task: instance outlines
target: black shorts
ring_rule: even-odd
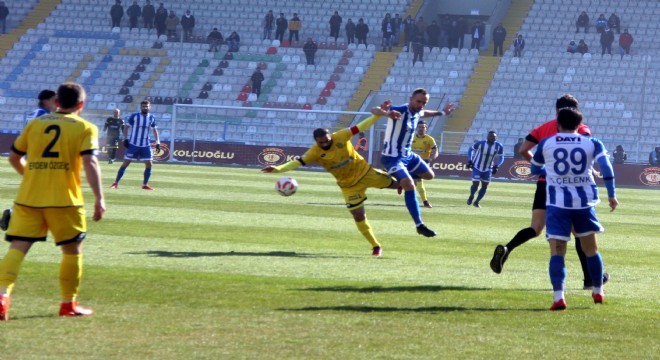
[[[536,189],[534,198],[533,207],[532,209],[535,210],[537,209],[546,210],[546,181],[544,180],[542,181],[537,181],[536,185]]]

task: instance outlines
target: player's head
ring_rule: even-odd
[[[413,92],[410,98],[408,106],[410,111],[413,113],[416,113],[424,109],[425,106],[428,102],[430,97],[428,93],[425,89],[421,88],[416,88]]]
[[[560,109],[566,108],[570,108],[579,109],[579,103],[578,101],[573,95],[569,94],[564,94],[556,100],[556,109],[557,113]]]
[[[121,110],[117,108],[116,108],[113,113],[114,117],[115,118],[119,118],[121,113]]]
[[[332,141],[331,135],[328,129],[322,128],[318,128],[314,130],[313,135],[317,145],[323,149],[324,150],[329,150],[331,147],[333,142]]]
[[[84,89],[80,84],[72,82],[67,82],[60,85],[57,91],[57,98],[56,102],[61,111],[66,112],[76,112],[82,110],[84,103],[86,99],[86,93]]]
[[[56,110],[55,101],[56,96],[56,92],[52,90],[48,89],[46,89],[41,91],[38,95],[38,101],[39,99],[38,106],[40,107],[48,110],[52,112]]]
[[[487,141],[489,144],[493,144],[496,141],[497,137],[496,131],[492,130],[488,132],[487,137]]]
[[[560,130],[571,131],[575,131],[581,123],[583,118],[582,114],[575,108],[569,107],[560,109],[557,114],[557,119]]]
[[[143,100],[142,102],[141,100],[140,107],[141,111],[143,114],[147,114],[150,110],[150,102],[147,100]]]
[[[428,124],[424,121],[419,121],[417,125],[416,130],[417,135],[421,137],[425,135],[427,131],[428,127]]]

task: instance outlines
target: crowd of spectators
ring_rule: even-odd
[[[616,13],[612,13],[607,19],[602,12],[593,24],[598,34],[600,34],[601,56],[607,54],[612,55],[612,46],[615,40],[614,30],[619,36],[619,51],[620,56],[629,55],[634,39],[626,27],[621,34],[621,19]],[[587,34],[589,29],[592,25],[589,16],[586,11],[582,11],[578,17],[575,24],[577,34],[582,27]],[[580,44],[575,45],[575,40],[572,40],[567,47],[567,52],[575,53],[578,52],[583,54],[588,52],[588,48],[584,40],[580,40]]]

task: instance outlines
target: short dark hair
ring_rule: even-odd
[[[428,123],[426,121],[422,120],[421,119],[418,123],[418,125],[424,125],[428,126]]]
[[[325,137],[326,135],[330,133],[330,132],[328,129],[324,128],[318,128],[313,131],[314,140],[315,139]]]
[[[583,118],[582,113],[575,108],[571,107],[566,107],[568,108],[563,108],[558,110],[557,116],[557,120],[562,129],[567,130],[576,130],[582,122]]]
[[[52,98],[56,96],[56,92],[52,90],[48,89],[43,89],[38,95],[38,100],[42,101],[43,100],[47,100]]]
[[[419,94],[428,95],[428,91],[426,89],[422,88],[418,88],[413,91],[412,96],[415,96]]]
[[[146,100],[141,101],[140,105],[141,103],[141,105],[150,104],[150,101],[145,99]]]
[[[579,109],[579,103],[578,101],[573,95],[569,94],[564,94],[556,100],[556,109],[557,111],[563,108],[570,108]]]
[[[86,95],[84,88],[80,84],[72,82],[65,82],[60,85],[57,91],[57,97],[59,105],[62,109],[67,109],[72,108],[85,101]]]

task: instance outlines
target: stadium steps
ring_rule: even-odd
[[[524,20],[527,16],[535,0],[512,0],[509,9],[502,22],[503,25],[507,32],[507,35],[504,42],[504,48],[510,47],[520,30]],[[485,55],[492,55],[494,45],[492,41],[491,41],[487,50]]]
[[[468,84],[461,99],[460,106],[448,119],[443,131],[450,132],[458,132],[462,133],[468,131],[479,109],[481,103],[488,90],[499,65],[500,61],[500,57],[480,57],[469,80]],[[442,150],[446,153],[457,153],[463,140],[462,138],[460,141],[448,143]]]
[[[7,34],[0,37],[0,58],[4,58],[9,50],[11,50],[15,43],[19,42],[21,37],[31,28],[36,28],[38,24],[43,23],[45,20],[51,13],[61,2],[60,0],[43,0],[38,2],[28,15],[23,20],[20,25],[15,28]]]

